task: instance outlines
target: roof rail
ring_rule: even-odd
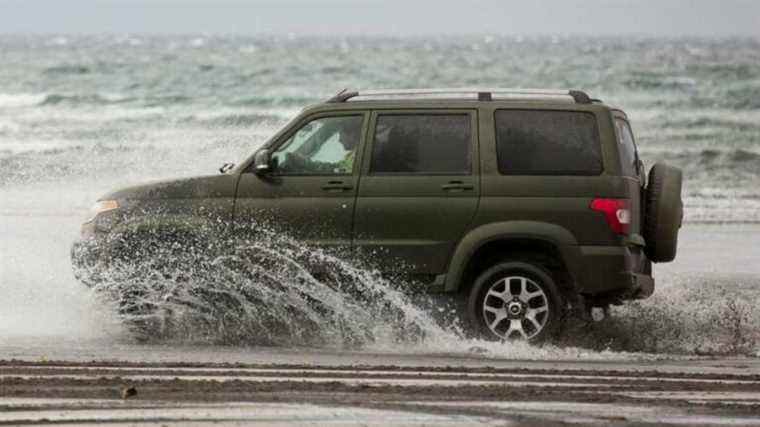
[[[359,96],[359,91],[350,91],[346,88],[344,88],[326,102],[333,103],[337,103],[344,102],[353,97]]]
[[[412,99],[422,97],[448,98],[469,97],[482,101],[490,101],[494,99],[567,99],[579,104],[592,104],[592,99],[585,92],[578,90],[519,89],[503,88],[488,89],[468,88],[436,88],[432,89],[408,89],[386,90],[375,90],[359,91],[344,89],[327,101],[333,103],[345,102],[354,98],[376,99],[389,98],[403,98]]]

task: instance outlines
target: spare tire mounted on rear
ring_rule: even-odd
[[[680,169],[661,163],[657,163],[650,169],[648,184],[646,191],[646,201],[645,216],[643,226],[643,232],[646,243],[645,253],[652,262],[668,262],[673,260],[676,256],[678,232],[682,224],[683,210],[683,205],[681,197],[682,181],[682,173]]]

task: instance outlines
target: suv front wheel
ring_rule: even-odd
[[[550,275],[541,267],[525,261],[507,261],[495,265],[481,273],[475,281],[469,296],[467,313],[474,331],[485,338],[506,340],[513,339],[527,340],[531,342],[541,342],[552,336],[559,325],[561,314],[561,299],[556,285]]]

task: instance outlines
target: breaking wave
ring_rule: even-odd
[[[211,127],[248,127],[264,123],[281,122],[283,118],[279,115],[273,113],[263,112],[256,112],[252,113],[239,113],[217,114],[208,114],[204,115],[200,114],[191,115],[181,119],[182,122],[192,122]]]
[[[46,95],[44,94],[18,93],[14,94],[0,93],[0,108],[14,108],[36,106],[44,102]]]
[[[47,94],[44,98],[38,105],[41,106],[45,106],[63,104],[81,105],[85,104],[94,105],[101,105],[116,104],[130,101],[132,99],[118,96],[109,96],[97,94],[75,95],[53,94]]]
[[[253,96],[249,95],[218,99],[214,96],[204,97],[193,97],[182,94],[160,94],[140,96],[129,96],[116,93],[63,93],[0,93],[0,108],[39,107],[49,107],[53,106],[68,107],[100,106],[126,104],[127,106],[146,107],[165,107],[186,105],[196,102],[205,103],[212,107],[217,104],[230,108],[258,107],[295,108],[310,104],[320,99],[318,96],[291,96],[262,94]],[[232,125],[239,124],[233,120]]]
[[[758,153],[742,149],[737,149],[726,152],[721,152],[717,150],[705,150],[700,153],[701,162],[713,168],[722,168],[729,167],[744,166],[747,171],[760,175],[760,153]]]
[[[41,106],[67,105],[69,106],[94,106],[111,105],[129,103],[144,107],[168,106],[172,105],[185,104],[192,101],[191,97],[180,95],[160,95],[141,97],[126,96],[115,94],[62,94],[55,93],[48,94],[36,105]]]

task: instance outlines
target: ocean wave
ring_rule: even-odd
[[[37,96],[33,98],[18,98],[21,100],[34,100],[34,103],[29,102],[25,105],[32,106],[56,106],[60,105],[73,106],[128,104],[133,104],[143,107],[162,107],[183,104],[187,104],[194,100],[192,97],[184,95],[163,95],[143,96],[141,97],[110,93],[75,93],[71,94],[61,93],[50,93]],[[18,106],[11,103],[15,100],[11,98],[9,104],[13,106]],[[2,106],[3,100],[0,96],[0,106]]]
[[[719,169],[737,169],[742,171],[760,175],[760,153],[749,151],[744,149],[726,150],[707,149],[700,151],[698,157],[699,161],[699,165],[710,168]]]
[[[677,111],[684,108],[704,109],[719,108],[724,108],[737,111],[743,111],[760,109],[760,88],[754,87],[745,87],[747,88],[725,89],[714,92],[695,92],[690,94],[685,97],[661,97],[647,102],[650,107],[655,107],[671,111]],[[657,90],[662,88],[653,87],[652,90]]]
[[[119,104],[132,102],[140,100],[139,98],[113,93],[14,93],[0,93],[0,108],[11,108],[38,107],[62,105],[100,105]],[[141,99],[146,103],[178,102],[187,98],[169,97],[148,97]]]
[[[153,96],[138,98],[136,99],[142,106],[151,107],[167,106],[179,104],[186,104],[194,100],[190,96],[182,95],[156,95],[158,96]]]
[[[92,106],[122,104],[131,104],[141,107],[163,107],[181,105],[188,105],[197,99],[183,94],[175,94],[140,96],[101,92],[91,93],[77,93],[53,92],[51,93],[0,93],[0,108],[46,107],[51,106]],[[307,104],[316,102],[321,99],[316,97],[284,96],[256,96],[233,99],[218,99],[214,97],[205,99],[206,104],[219,105],[235,108],[244,107],[278,107],[283,108],[294,107],[302,107]],[[197,101],[204,101],[202,97]]]
[[[760,123],[752,120],[739,120],[734,117],[729,118],[716,116],[690,116],[692,117],[666,118],[656,124],[664,128],[683,128],[687,129],[702,128],[722,128],[737,131],[760,131]]]
[[[24,93],[12,94],[0,93],[0,108],[8,108],[29,107],[36,106],[45,101],[46,94],[42,93]]]
[[[698,62],[690,66],[692,72],[707,76],[720,81],[739,81],[757,78],[759,74],[756,64],[747,61],[746,57],[733,62],[719,63],[700,63]]]
[[[43,73],[49,75],[81,75],[90,73],[91,69],[87,66],[74,64],[63,64],[65,65],[60,65],[49,67],[43,70]]]
[[[704,191],[690,195],[684,196],[684,224],[760,224],[760,199],[754,198],[750,195],[741,196],[737,197],[731,194],[726,194],[716,197],[705,197]],[[716,189],[719,194],[721,189]]]
[[[742,148],[730,149],[707,148],[700,150],[661,151],[653,152],[642,150],[641,155],[646,164],[652,164],[656,161],[665,161],[683,169],[686,181],[696,181],[702,178],[717,177],[716,172],[722,173],[721,177],[732,177],[737,179],[760,178],[760,153]]]
[[[685,76],[664,76],[657,73],[645,72],[636,72],[622,83],[629,88],[652,90],[659,90],[663,89],[680,90],[689,92],[693,92],[696,88],[698,82],[693,78]]]
[[[24,107],[64,105],[68,106],[89,105],[132,104],[143,107],[163,107],[196,103],[211,107],[218,106],[224,108],[257,107],[276,107],[292,110],[297,109],[309,104],[324,100],[326,97],[310,96],[279,96],[275,95],[249,96],[237,98],[226,97],[215,94],[199,97],[183,94],[128,95],[116,93],[54,93],[22,94],[6,94],[0,93],[0,107]]]
[[[760,153],[757,153],[742,149],[728,150],[706,149],[701,151],[696,155],[685,154],[685,156],[691,158],[696,157],[700,165],[717,165],[721,167],[724,167],[743,163],[752,162],[752,166],[757,166],[757,170],[760,174],[760,163],[755,163],[760,161]]]
[[[46,106],[63,104],[84,105],[82,104],[99,105],[103,105],[123,103],[131,101],[135,98],[125,97],[117,95],[93,94],[74,94],[70,95],[58,94],[48,94],[36,105],[41,106]]]
[[[726,91],[724,95],[718,98],[724,102],[736,109],[760,109],[760,86],[755,85],[751,87],[733,88]]]
[[[315,96],[293,96],[283,95],[279,96],[274,95],[270,96],[260,96],[244,97],[232,100],[230,103],[231,106],[257,106],[261,107],[272,106],[302,106],[320,101],[321,99]]]
[[[279,115],[271,113],[228,113],[230,114],[208,115],[201,114],[184,117],[180,122],[186,122],[197,123],[213,127],[247,127],[269,122],[281,122],[284,118]]]

